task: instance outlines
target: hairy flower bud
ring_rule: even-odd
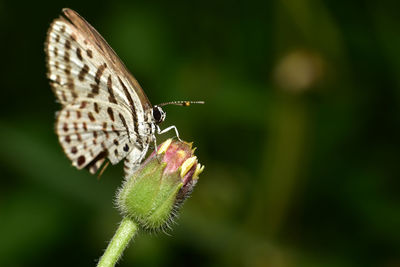
[[[164,228],[176,214],[179,207],[190,194],[198,179],[198,175],[202,172],[204,168],[197,160],[191,143],[188,143],[169,139],[158,147],[157,152],[153,152],[150,156],[132,176],[127,178],[118,194],[117,199],[118,206],[124,215],[132,218],[143,228],[153,230]]]

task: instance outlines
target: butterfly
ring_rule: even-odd
[[[62,106],[62,110],[58,112],[55,129],[62,147],[67,156],[78,169],[87,168],[92,174],[96,173],[107,158],[113,165],[124,159],[124,170],[126,176],[130,176],[139,166],[146,154],[153,141],[156,149],[156,134],[164,133],[170,130],[174,130],[179,140],[179,134],[175,126],[171,126],[161,131],[159,124],[165,120],[166,114],[161,106],[168,104],[187,106],[193,103],[205,103],[201,101],[176,101],[153,106],[139,84],[113,50],[96,30],[74,10],[64,8],[61,16],[53,21],[48,30],[45,46],[47,69],[47,76],[53,91]]]

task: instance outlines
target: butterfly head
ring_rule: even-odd
[[[164,121],[166,117],[166,114],[160,106],[155,105],[153,108],[152,113],[152,115],[156,123],[158,124]]]

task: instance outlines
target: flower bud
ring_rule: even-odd
[[[126,180],[118,193],[117,200],[118,207],[124,215],[132,218],[143,228],[153,230],[165,228],[175,215],[180,206],[190,194],[198,179],[198,175],[202,172],[204,168],[197,160],[191,143],[188,143],[169,139],[158,147],[134,174],[130,177],[126,177]]]

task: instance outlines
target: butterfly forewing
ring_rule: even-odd
[[[46,47],[48,71],[48,78],[55,94],[64,108],[57,115],[56,131],[61,144],[66,154],[77,168],[87,167],[92,173],[96,172],[107,156],[113,165],[126,157],[125,172],[132,172],[134,168],[142,159],[146,153],[154,131],[151,125],[151,105],[138,83],[126,69],[124,65],[96,30],[75,12],[66,8],[63,13],[68,19],[61,17],[52,23],[48,32]]]

